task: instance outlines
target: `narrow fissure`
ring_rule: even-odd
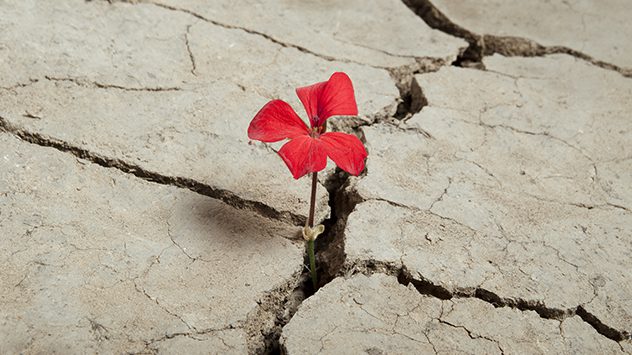
[[[622,67],[596,59],[584,53],[564,46],[544,46],[530,39],[513,36],[500,36],[474,33],[454,23],[428,0],[401,0],[427,24],[432,28],[463,39],[468,42],[469,46],[452,64],[456,66],[469,67],[484,69],[482,61],[483,57],[495,54],[500,54],[504,56],[519,56],[528,57],[543,56],[551,54],[566,54],[588,62],[596,66],[609,70],[615,71],[626,77],[632,77],[632,69]]]
[[[192,25],[188,25],[186,28],[186,31],[184,35],[186,49],[188,54],[191,65],[191,69],[190,71],[192,75],[197,76],[197,67],[195,58],[192,51],[189,38]]]
[[[53,148],[62,152],[70,153],[75,156],[106,168],[114,168],[124,173],[133,175],[144,180],[164,185],[168,185],[187,189],[202,195],[217,199],[235,208],[254,211],[265,217],[287,222],[294,225],[301,226],[305,224],[305,217],[286,211],[279,211],[261,202],[243,199],[230,191],[212,186],[190,178],[175,176],[169,176],[148,170],[120,159],[107,157],[70,144],[66,142],[37,133],[27,132],[12,125],[4,118],[0,116],[0,132],[6,132],[26,142],[40,146]]]
[[[271,36],[266,33],[239,26],[223,23],[206,17],[198,13],[185,8],[182,8],[148,0],[146,3],[171,11],[175,11],[188,14],[189,15],[213,25],[228,29],[238,30],[261,37],[271,42],[286,48],[293,48],[303,53],[307,54],[329,61],[338,61],[359,64],[363,64],[351,60],[336,58],[323,54],[315,52],[305,47],[290,43],[286,43]]]
[[[475,288],[457,288],[451,291],[440,285],[434,283],[421,275],[413,276],[405,266],[372,260],[366,260],[355,264],[344,266],[344,272],[346,276],[360,273],[367,275],[380,273],[397,277],[399,283],[405,286],[413,285],[420,294],[429,296],[444,300],[463,298],[476,298],[491,304],[497,308],[507,307],[525,311],[534,311],[542,318],[562,321],[567,318],[577,315],[596,330],[600,334],[614,341],[619,342],[627,339],[631,339],[632,335],[627,331],[621,331],[606,325],[595,316],[587,311],[583,306],[567,309],[550,308],[540,301],[520,299],[515,299],[502,297],[488,290],[479,287]]]
[[[49,81],[58,82],[70,82],[78,86],[83,87],[105,89],[116,89],[126,91],[132,91],[143,92],[141,91],[154,92],[179,91],[183,89],[179,87],[129,87],[113,84],[104,83],[95,81],[91,81],[84,78],[64,77],[56,77],[48,75],[45,75],[44,78]],[[31,79],[31,84],[39,81]]]

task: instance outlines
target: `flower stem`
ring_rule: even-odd
[[[315,261],[314,246],[315,240],[311,240],[307,242],[307,246],[310,265],[310,269],[312,281],[313,289],[315,293],[317,286],[317,277]]]
[[[316,193],[318,181],[317,172],[312,173],[312,183],[309,215],[307,223],[308,223],[308,227],[312,228],[314,225],[315,203],[316,201]],[[310,269],[312,281],[313,288],[316,292],[317,284],[317,278],[315,256],[314,247],[315,241],[311,240],[307,242],[308,255],[310,264]]]
[[[315,207],[316,193],[318,181],[317,172],[312,173],[312,185],[311,189],[310,208],[309,212],[308,225],[310,228],[314,226],[314,217]]]

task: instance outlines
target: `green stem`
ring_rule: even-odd
[[[312,281],[312,283],[314,291],[316,291],[317,285],[317,277],[315,260],[314,245],[314,240],[312,240],[307,242],[308,253],[310,265],[310,269]]]

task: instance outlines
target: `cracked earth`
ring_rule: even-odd
[[[398,0],[337,2],[157,0],[119,1],[92,0],[26,1],[0,0],[0,261],[0,353],[343,353],[376,354],[529,353],[632,354],[632,53],[632,8],[624,1],[488,1]],[[246,130],[251,117],[270,99],[281,97],[302,113],[293,88],[324,80],[334,71],[346,71],[354,82],[360,114],[355,118],[331,118],[331,128],[357,134],[370,151],[366,170],[360,177],[350,177],[331,164],[320,176],[317,218],[328,227],[316,246],[321,281],[316,291],[308,280],[300,228],[306,220],[310,179],[293,180],[272,145],[247,141]]]

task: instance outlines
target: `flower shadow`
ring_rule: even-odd
[[[298,242],[301,241],[300,228],[266,218],[250,210],[234,208],[219,200],[200,195],[196,195],[191,198],[177,200],[169,220],[170,236],[174,241],[194,254],[201,257],[205,254],[215,254],[225,250],[241,251],[256,250],[270,246],[272,240],[279,237]]]

